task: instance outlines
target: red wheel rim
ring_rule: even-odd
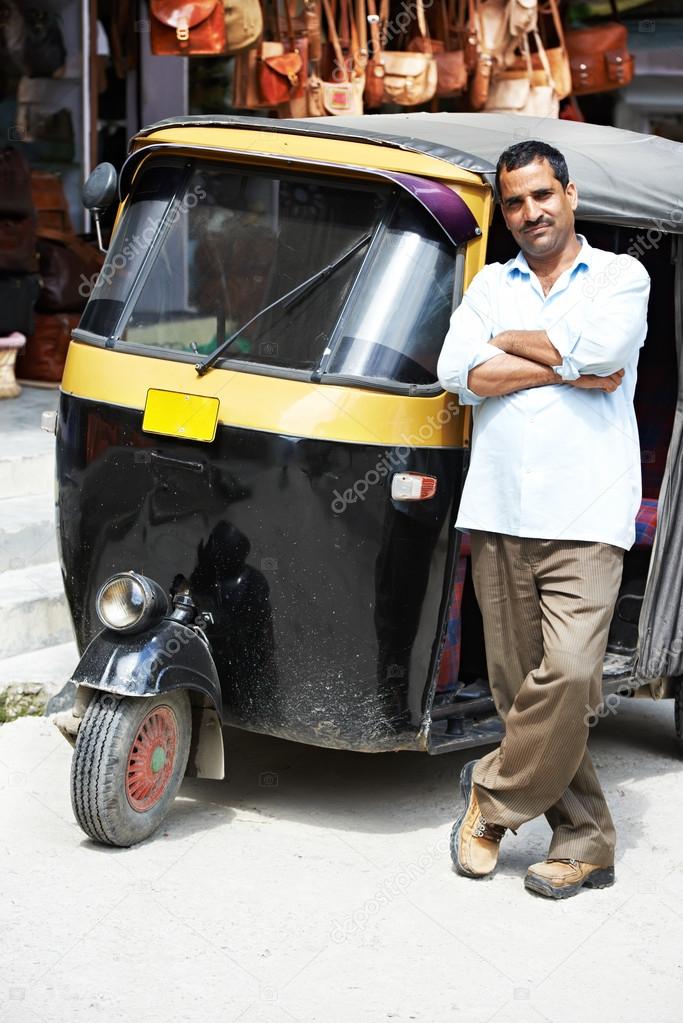
[[[160,706],[149,712],[141,723],[129,753],[126,775],[126,794],[129,804],[135,811],[142,812],[148,811],[159,801],[163,794],[173,771],[177,746],[177,722],[173,712],[168,706]]]

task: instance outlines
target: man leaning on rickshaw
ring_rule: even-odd
[[[645,339],[649,276],[637,260],[592,247],[573,225],[578,196],[561,153],[547,144],[529,140],[507,148],[498,161],[496,177],[503,218],[520,249],[514,260],[486,265],[474,279],[452,319],[437,368],[441,384],[475,409],[471,460],[455,527],[470,532],[473,581],[483,620],[489,680],[496,707],[506,726],[500,748],[464,766],[460,781],[466,805],[453,827],[451,849],[458,874],[478,879],[494,871],[505,832],[544,814],[553,832],[546,860],[528,867],[524,885],[534,893],[558,899],[574,895],[582,888],[604,888],[614,883],[615,828],[587,748],[590,714],[601,702],[603,657],[621,578],[624,551],[633,545],[641,490],[639,442],[633,402],[639,351]],[[615,476],[614,464],[629,466]]]

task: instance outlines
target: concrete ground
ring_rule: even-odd
[[[413,1020],[442,1023],[673,1023],[683,1017],[680,950],[683,945],[683,827],[680,811],[683,765],[673,744],[672,704],[630,700],[595,728],[590,743],[620,833],[615,887],[556,903],[528,895],[521,885],[526,865],[544,856],[549,829],[539,820],[504,839],[500,868],[491,880],[473,881],[454,875],[449,864],[448,834],[459,804],[457,776],[468,755],[356,754],[318,749],[227,730],[228,778],[223,782],[187,781],[161,834],[129,851],[100,847],[87,840],[75,824],[69,804],[70,748],[46,719],[23,719],[0,727],[0,936],[0,1020],[4,1023],[71,1023],[104,1021],[259,1023],[356,1023]]]

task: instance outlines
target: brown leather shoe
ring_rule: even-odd
[[[571,859],[549,859],[529,867],[524,884],[527,889],[541,895],[556,899],[564,899],[575,895],[582,887],[603,889],[615,883],[614,866],[601,866]]]
[[[503,826],[488,823],[481,813],[472,781],[472,774],[477,761],[474,760],[465,765],[460,775],[460,784],[465,806],[461,814],[454,823],[451,834],[451,857],[458,873],[468,877],[477,878],[486,876],[493,871],[498,861],[499,845],[506,830]]]

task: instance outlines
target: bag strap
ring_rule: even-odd
[[[428,40],[431,38],[430,37],[426,19],[423,0],[416,0],[416,10],[418,30],[423,39]]]
[[[355,20],[358,32],[360,56],[364,66],[367,62],[368,56],[368,23],[366,15],[366,7],[365,0],[356,0],[355,11]]]
[[[349,12],[349,0],[340,0],[339,38],[341,47],[343,52],[348,52],[351,42],[351,38]]]
[[[330,0],[322,0],[322,2],[328,25],[328,33],[329,39],[334,51],[336,62],[343,77],[345,82],[349,83],[349,78],[341,46],[340,41],[331,7]]]
[[[370,45],[371,47],[369,55],[373,60],[379,60],[381,55],[382,49],[381,34],[380,30],[381,20],[377,12],[375,0],[367,0],[367,6],[368,12],[367,19],[370,29]]]
[[[563,26],[559,13],[557,2],[557,0],[548,0],[549,10],[558,39],[561,48],[566,52],[566,45]]]

